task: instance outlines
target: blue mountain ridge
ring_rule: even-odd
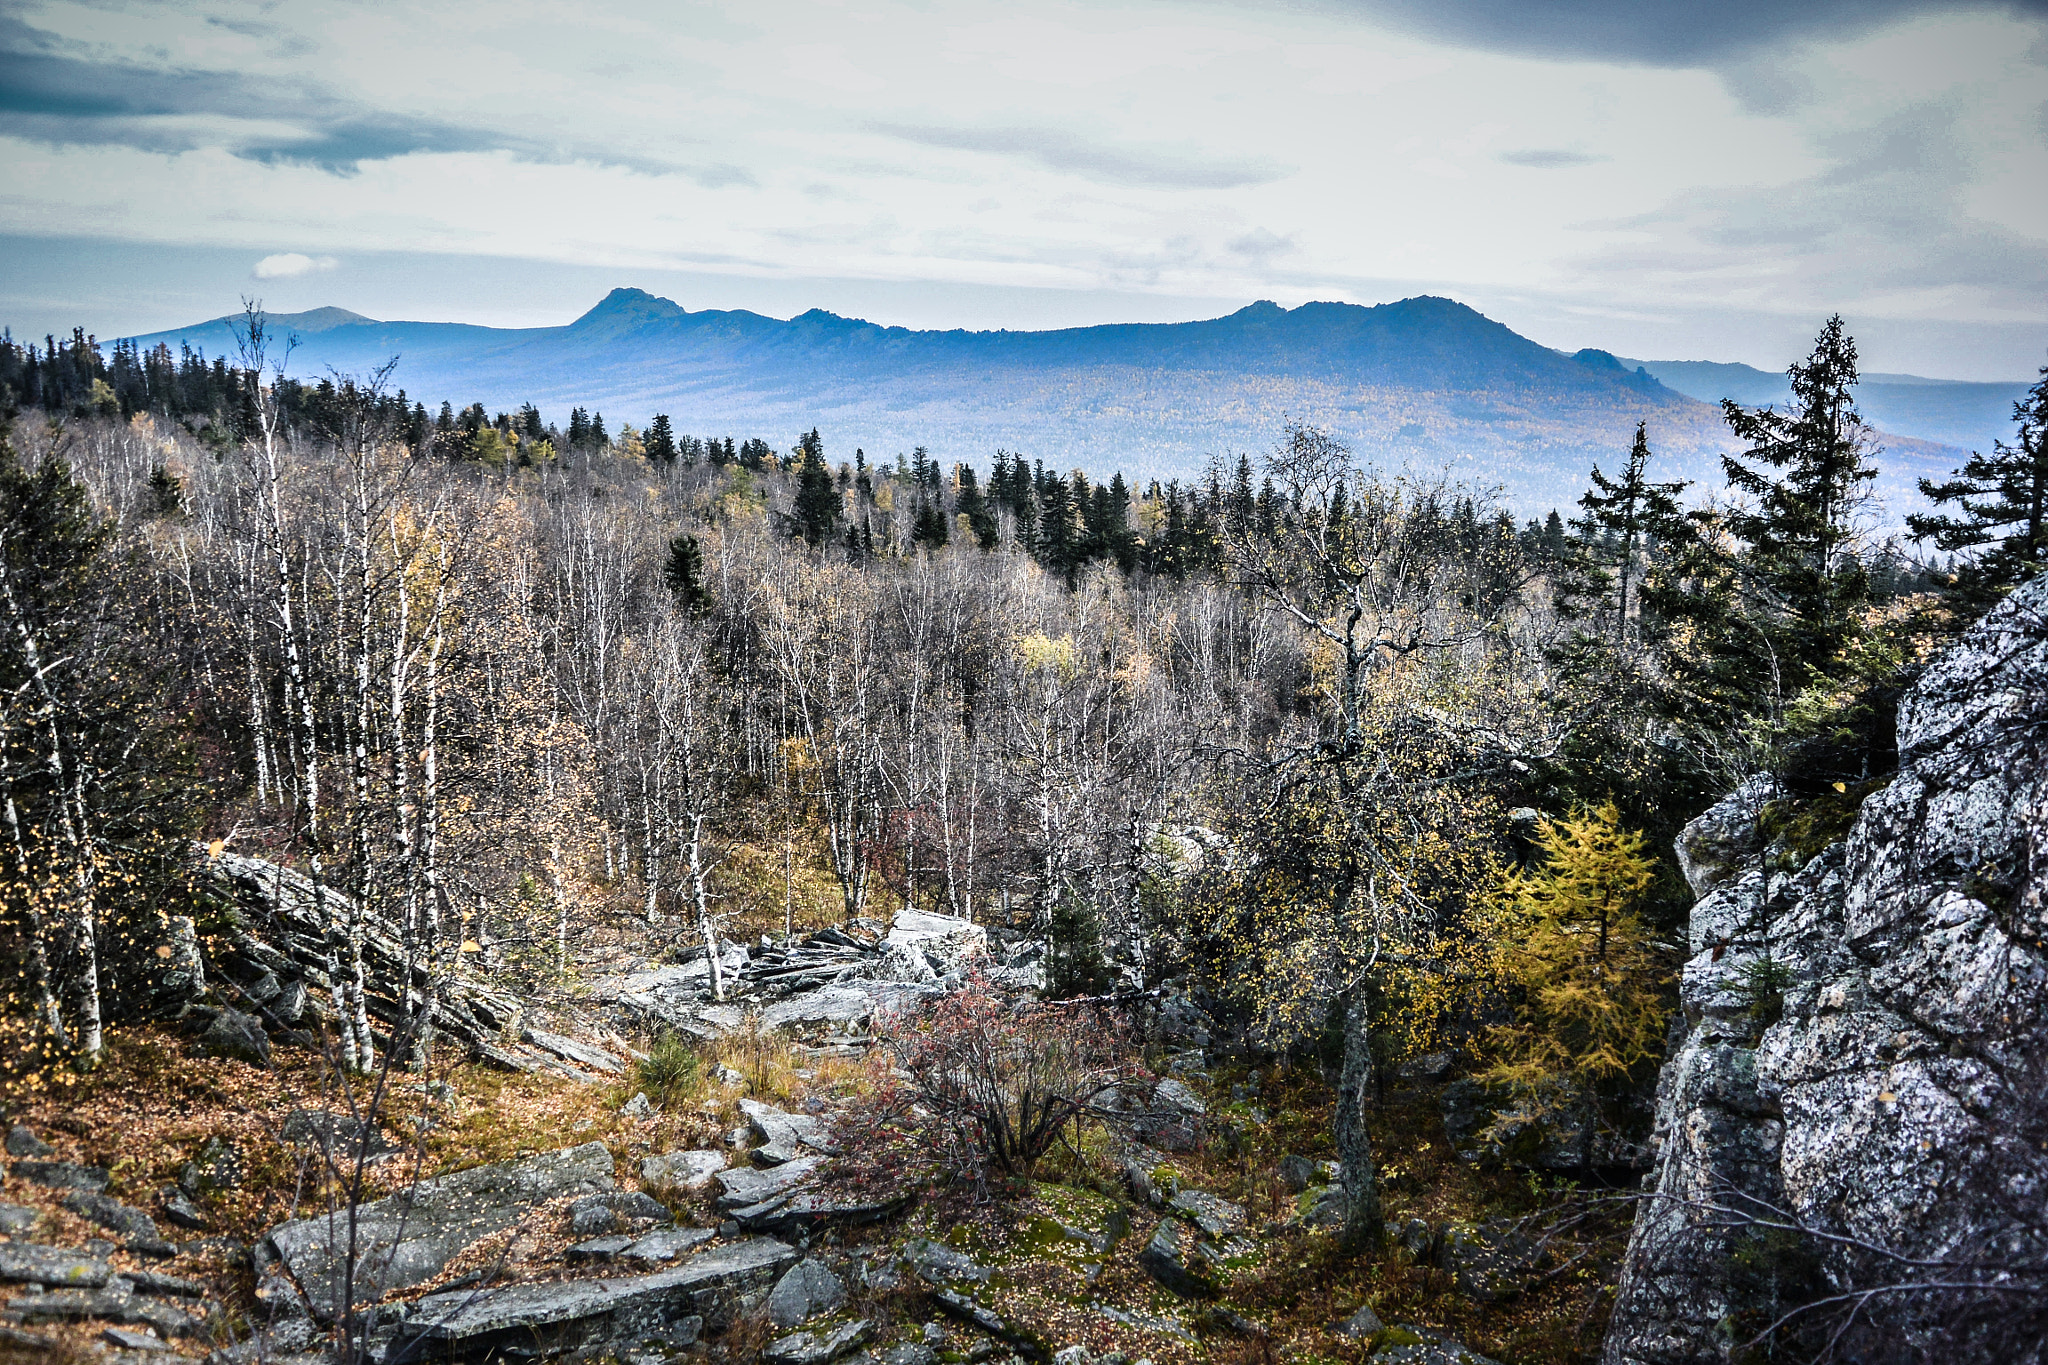
[[[1597,349],[1568,355],[1543,346],[1453,300],[1423,296],[1375,306],[1257,302],[1223,317],[1184,323],[1108,325],[1040,331],[925,331],[883,326],[814,309],[784,322],[742,310],[692,310],[640,290],[620,288],[566,326],[518,329],[366,319],[339,309],[270,317],[273,336],[296,338],[289,368],[300,376],[365,372],[397,355],[396,383],[427,404],[482,402],[494,412],[531,401],[558,422],[572,405],[604,411],[612,429],[665,411],[684,432],[766,436],[780,446],[816,425],[839,460],[859,447],[882,459],[921,444],[939,458],[985,464],[998,447],[1098,474],[1117,468],[1140,479],[1195,476],[1212,457],[1269,449],[1288,417],[1324,424],[1373,465],[1499,487],[1511,505],[1528,512],[1571,504],[1595,460],[1612,469],[1646,420],[1665,475],[1718,481],[1718,455],[1731,447],[1725,426],[1688,371],[1669,381]],[[1886,438],[1887,491],[1908,501],[1913,476],[1950,469],[1959,453],[1907,435]],[[236,315],[134,339],[233,355]]]

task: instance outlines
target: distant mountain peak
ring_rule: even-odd
[[[638,323],[684,317],[688,311],[673,301],[634,287],[616,287],[572,325],[577,327],[605,323]]]

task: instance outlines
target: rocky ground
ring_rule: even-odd
[[[858,1093],[877,1021],[921,997],[958,988],[1026,990],[1037,983],[1034,949],[963,922],[910,912],[886,926],[855,923],[791,941],[725,945],[717,996],[706,955],[611,975],[547,1014],[528,1005],[461,1065],[394,1077],[366,1123],[371,1097],[345,1088],[297,1023],[215,1007],[180,1034],[138,1031],[98,1075],[17,1108],[0,1217],[0,1279],[8,1284],[0,1348],[28,1358],[310,1363],[349,1300],[362,1306],[351,1326],[368,1360],[611,1359],[641,1365],[693,1356],[810,1365],[829,1362],[1323,1360],[1414,1362],[1584,1359],[1598,1331],[1562,1322],[1600,1266],[1586,1247],[1519,1218],[1544,1204],[1530,1175],[1486,1172],[1457,1156],[1442,1119],[1444,1059],[1414,1067],[1383,1112],[1392,1255],[1373,1262],[1339,1255],[1326,1088],[1312,1068],[1251,1070],[1208,1048],[1206,1020],[1184,995],[1143,1002],[1154,1069],[1135,1132],[1096,1132],[996,1195],[855,1196],[835,1180],[837,1114]],[[693,1036],[705,1069],[687,1095],[659,1104],[642,1091],[633,1040],[664,1030]],[[221,1020],[264,1041],[223,1057]],[[352,1228],[343,1194],[364,1157]]]

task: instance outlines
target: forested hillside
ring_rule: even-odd
[[[2010,442],[1929,486],[1917,544],[1872,533],[1873,436],[1856,415],[1856,348],[1834,319],[1792,375],[1792,410],[1724,409],[1726,460],[1702,486],[1634,420],[1550,519],[1519,517],[1483,486],[1379,472],[1328,429],[1269,423],[1258,452],[1183,478],[1070,471],[1004,453],[985,464],[849,450],[823,417],[772,437],[627,421],[579,398],[566,424],[396,392],[390,370],[297,381],[253,312],[236,363],[7,346],[0,478],[7,1116],[77,1169],[101,1171],[91,1203],[32,1172],[7,1186],[47,1237],[85,1238],[118,1195],[207,1236],[100,1243],[99,1276],[136,1276],[146,1253],[211,1286],[179,1339],[259,1359],[289,1297],[293,1345],[395,1360],[504,1345],[467,1317],[480,1284],[558,1289],[625,1264],[629,1206],[736,1256],[663,1340],[733,1359],[829,1360],[856,1347],[1086,1359],[1359,1359],[1442,1340],[1514,1362],[1595,1358],[1643,1170],[1691,904],[1672,839],[1728,790],[1767,778],[1773,857],[1826,848],[1899,766],[1896,707],[1933,658],[2048,559],[2048,378],[2021,401]],[[585,1183],[534,1194],[538,1242],[452,1242],[430,1271],[330,1269],[293,1219],[488,1160],[523,1161],[556,1146]],[[1818,1288],[1783,1322],[1743,1317],[1730,1329],[1807,1360],[1842,1318]],[[600,1140],[635,1156],[647,1190],[587,1218],[547,1203],[612,1185]],[[50,1301],[10,1329],[55,1350],[114,1300]],[[236,1175],[173,1184],[206,1139],[239,1142]],[[321,1144],[280,1136],[288,1109],[326,1114]],[[1759,1018],[1776,986],[1767,966],[1747,982]],[[384,1135],[413,1155],[366,1171]]]

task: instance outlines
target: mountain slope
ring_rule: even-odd
[[[1988,451],[1994,441],[2013,439],[2012,407],[2029,391],[2027,383],[1985,383],[1930,379],[1913,375],[1874,373],[1865,375],[1858,391],[1859,406],[1866,419],[1880,428],[1962,448]],[[1748,406],[1783,405],[1790,400],[1789,384],[1785,374],[1764,372],[1742,364],[1690,361],[1626,361],[1627,366],[1639,366],[1668,387],[1687,396],[1714,404],[1727,397]]]
[[[784,322],[743,311],[692,311],[638,290],[619,289],[567,326],[525,329],[335,318],[341,309],[272,319],[276,333],[299,339],[290,364],[297,373],[362,372],[399,355],[395,381],[430,403],[480,401],[495,411],[531,401],[558,421],[573,404],[604,411],[612,427],[666,411],[682,431],[766,435],[779,445],[818,425],[837,459],[859,446],[883,458],[922,444],[942,460],[985,461],[999,446],[1065,466],[1164,478],[1195,475],[1212,455],[1268,448],[1289,416],[1327,425],[1370,462],[1499,486],[1525,511],[1568,505],[1583,487],[1590,463],[1616,464],[1639,421],[1647,421],[1668,475],[1713,479],[1728,436],[1715,408],[1599,350],[1564,356],[1450,299],[1421,297],[1373,307],[1315,302],[1289,310],[1263,301],[1216,319],[1174,324],[1128,324],[1034,332],[910,331],[814,310]],[[1912,475],[1949,469],[1955,454],[1923,442],[1893,440],[1888,483],[1909,489]],[[232,353],[233,317],[136,340]]]

